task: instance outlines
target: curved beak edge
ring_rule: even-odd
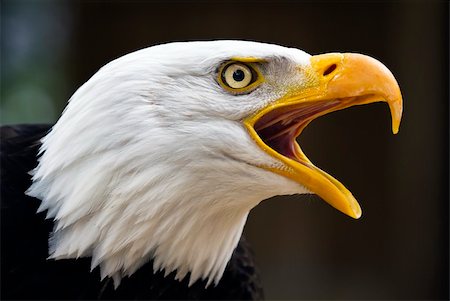
[[[391,72],[380,62],[368,56],[352,53],[329,53],[310,57],[311,67],[310,72],[314,79],[314,87],[293,93],[276,101],[247,119],[244,122],[251,136],[260,147],[270,155],[283,162],[287,168],[282,169],[264,168],[289,178],[299,183],[318,195],[329,204],[340,211],[356,219],[361,216],[362,211],[357,201],[346,187],[329,174],[313,165],[303,153],[293,136],[293,143],[295,150],[295,158],[284,155],[278,152],[268,142],[263,140],[255,129],[255,123],[264,116],[282,107],[284,113],[288,109],[296,110],[312,104],[331,102],[338,103],[335,107],[324,110],[304,121],[304,125],[297,131],[297,137],[306,125],[313,119],[333,111],[339,110],[353,106],[382,101],[387,102],[390,109],[392,121],[392,130],[395,135],[398,131],[401,119],[403,106],[401,93],[397,82]]]

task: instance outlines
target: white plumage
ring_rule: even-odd
[[[286,93],[285,87],[301,84],[303,80],[296,68],[309,65],[309,55],[299,50],[261,43],[237,41],[214,41],[208,42],[173,43],[148,48],[124,56],[104,66],[73,95],[62,116],[48,135],[44,138],[38,167],[33,172],[33,183],[27,193],[42,200],[40,211],[48,210],[47,217],[55,219],[55,229],[50,241],[49,258],[59,259],[92,256],[92,268],[100,266],[102,277],[114,277],[116,287],[123,276],[130,275],[150,259],[154,257],[154,270],[163,269],[168,273],[176,269],[179,280],[191,271],[190,283],[200,278],[208,278],[210,282],[218,282],[238,242],[249,211],[261,201],[274,195],[308,193],[305,187],[287,178],[258,167],[263,164],[282,168],[282,164],[255,144],[242,124],[243,119],[278,99]],[[240,95],[229,94],[217,82],[217,71],[220,64],[233,57],[258,57],[268,61],[264,83],[251,93]]]

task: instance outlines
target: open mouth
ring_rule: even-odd
[[[339,106],[340,102],[337,100],[321,101],[313,103],[304,103],[297,105],[285,106],[271,111],[255,122],[254,129],[263,142],[278,153],[288,158],[303,164],[308,165],[309,162],[305,162],[305,157],[296,141],[296,139],[310,122],[316,118],[330,111]]]
[[[293,91],[245,119],[244,123],[250,135],[258,146],[265,152],[280,162],[281,166],[259,166],[262,168],[288,178],[300,184],[310,191],[318,195],[333,207],[354,218],[359,218],[361,214],[361,209],[358,203],[349,190],[336,179],[313,164],[304,154],[296,140],[306,126],[313,120],[320,116],[356,105],[367,104],[380,101],[386,102],[389,106],[392,119],[392,132],[397,134],[402,114],[402,99],[399,87],[391,72],[377,60],[363,55],[355,54],[325,54],[311,57],[311,73],[315,79],[308,87]]]
[[[341,99],[327,100],[321,100],[312,102],[308,102],[292,105],[283,106],[270,111],[258,119],[255,123],[253,127],[260,139],[269,147],[284,157],[294,160],[309,167],[315,167],[304,154],[301,149],[296,140],[306,126],[313,120],[328,113],[347,108],[359,104],[366,103],[368,99],[373,99],[375,95],[366,95],[368,96],[350,97]]]
[[[335,198],[335,195],[341,195],[345,201],[341,203],[340,202],[328,201],[331,205],[353,217],[359,218],[361,214],[361,210],[358,203],[350,192],[346,187],[333,177],[313,164],[306,156],[301,149],[296,139],[310,122],[315,119],[326,114],[356,105],[371,103],[383,100],[378,96],[369,93],[368,95],[341,98],[326,100],[320,100],[300,102],[292,104],[288,104],[273,108],[257,118],[254,119],[254,123],[252,127],[253,133],[259,138],[260,144],[264,144],[269,151],[276,157],[293,170],[289,172],[281,170],[275,171],[283,175],[296,180],[306,187],[309,190],[317,194],[327,200]]]

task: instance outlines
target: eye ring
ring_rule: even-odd
[[[218,79],[219,84],[225,89],[230,92],[234,94],[241,94],[252,91],[255,88],[263,81],[263,77],[259,71],[254,65],[253,63],[245,63],[238,61],[233,60],[223,64],[219,70]]]

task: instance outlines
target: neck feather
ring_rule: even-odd
[[[153,258],[155,270],[165,270],[166,274],[176,270],[176,278],[180,280],[190,273],[190,284],[200,278],[208,279],[208,283],[218,283],[242,233],[249,211],[261,201],[274,195],[280,194],[276,187],[290,188],[293,194],[298,191],[298,186],[279,176],[233,159],[226,154],[196,151],[196,157],[187,160],[176,156],[176,152],[150,152],[155,155],[117,157],[109,153],[134,153],[130,151],[117,149],[87,156],[80,160],[61,166],[55,171],[47,164],[51,157],[43,155],[38,169],[34,171],[34,182],[27,194],[42,199],[40,211],[47,210],[47,217],[55,219],[55,227],[49,245],[50,258],[57,259],[92,256],[92,268],[100,267],[102,277],[113,277],[116,287],[123,276],[130,275],[147,262]],[[133,148],[132,141],[122,147]],[[139,145],[147,145],[141,141]]]

